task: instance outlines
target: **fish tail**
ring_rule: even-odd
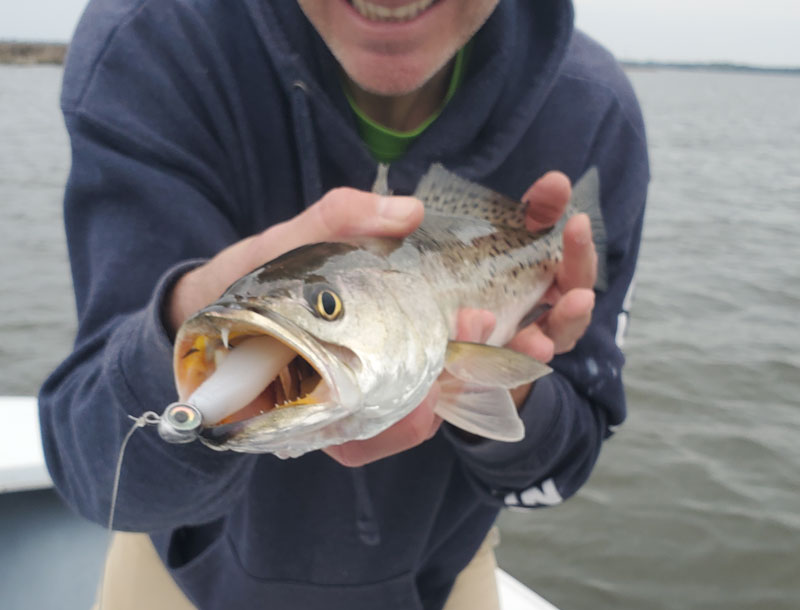
[[[595,285],[595,290],[607,290],[607,240],[605,224],[603,219],[600,202],[601,196],[599,171],[596,166],[591,166],[573,186],[571,199],[568,205],[567,211],[557,225],[557,230],[562,231],[568,219],[575,214],[584,213],[589,216],[591,225],[592,237],[597,254],[598,261],[597,278]]]

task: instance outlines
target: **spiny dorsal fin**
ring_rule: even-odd
[[[423,201],[426,209],[443,215],[464,216],[483,219],[496,225],[514,228],[525,228],[525,206],[521,203],[461,177],[447,170],[439,163],[432,165],[420,181],[413,195]]]
[[[375,180],[372,187],[371,192],[384,196],[390,196],[393,194],[388,185],[388,179],[389,165],[385,163],[379,163],[377,167]]]

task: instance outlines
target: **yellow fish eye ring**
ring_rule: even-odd
[[[317,294],[316,303],[316,309],[318,314],[325,319],[331,321],[336,319],[343,313],[343,306],[340,297],[334,292],[328,289],[323,289]]]

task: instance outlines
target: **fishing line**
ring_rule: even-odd
[[[112,540],[114,519],[124,456],[129,440],[136,431],[149,425],[156,425],[160,422],[161,418],[158,414],[152,411],[147,411],[140,416],[136,417],[130,415],[126,416],[134,422],[126,434],[121,444],[116,465],[112,489],[111,502],[107,527],[108,539],[106,557],[101,575],[99,601],[97,610],[103,610],[104,606],[105,586],[106,572],[108,568],[108,558]]]

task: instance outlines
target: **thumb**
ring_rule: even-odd
[[[341,186],[328,192],[318,201],[295,217],[240,242],[243,254],[242,268],[247,267],[246,272],[278,256],[303,245],[329,241],[335,241],[358,236],[403,237],[415,230],[422,221],[424,210],[421,201],[412,197],[384,196]]]
[[[540,178],[530,187],[522,197],[522,201],[528,204],[527,210],[526,223],[527,228],[532,231],[538,231],[554,226],[565,210],[571,195],[571,187],[569,179],[565,174],[557,171],[551,171]]]
[[[330,191],[317,202],[302,213],[288,222],[297,233],[302,243],[310,243],[328,241],[357,236],[374,236],[403,237],[417,228],[421,222],[424,214],[422,203],[416,197],[384,196],[350,188],[342,187]]]

